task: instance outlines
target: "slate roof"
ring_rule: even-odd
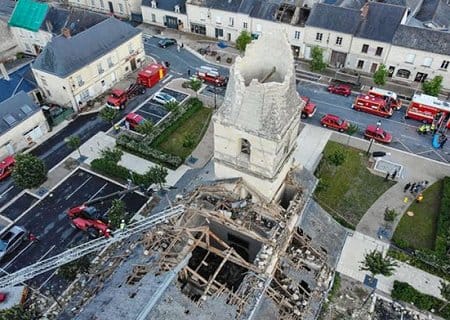
[[[0,102],[8,99],[13,96],[20,91],[29,92],[37,88],[37,85],[31,69],[30,63],[29,63],[10,73],[9,74],[10,80],[0,79]]]
[[[251,9],[250,16],[252,17],[271,21],[275,20],[275,16],[281,4],[281,0],[272,0],[270,1],[254,1],[252,11]]]
[[[353,9],[345,8],[319,3],[313,7],[306,23],[307,26],[315,27],[329,30],[333,30],[339,32],[349,34],[353,34],[356,32],[361,21],[360,11]]]
[[[398,27],[398,28],[393,39],[392,44],[398,46],[409,48],[446,55],[450,56],[450,33],[446,32],[442,32],[434,30],[403,25]]]
[[[40,110],[40,108],[36,105],[28,94],[22,91],[6,100],[0,103],[0,134],[4,133],[14,127]]]
[[[51,6],[40,28],[42,30],[53,33],[55,35],[61,34],[62,28],[67,27],[71,32],[72,36],[85,30],[88,29],[98,23],[107,19],[109,16],[97,13],[86,10],[74,8],[70,10],[65,9]]]
[[[174,12],[174,8],[176,4],[180,6],[180,13],[185,14],[186,14],[186,0],[160,0],[158,1],[157,2],[157,8],[163,10]],[[151,0],[142,0],[142,6],[144,6],[151,7]]]
[[[66,38],[62,35],[53,38],[47,45],[42,52],[37,58],[33,64],[33,69],[41,70],[61,77],[65,77],[98,59],[99,58],[140,33],[141,31],[124,22],[120,21],[113,17],[111,17],[70,38]]]
[[[31,0],[19,0],[16,5],[9,21],[9,25],[12,26],[24,28],[33,31],[38,31],[47,13],[48,9],[48,4]]]
[[[375,2],[368,2],[369,9],[366,17],[362,19],[360,26],[355,34],[356,38],[357,37],[390,43],[394,36],[395,32],[401,21],[404,15],[406,9],[405,7]]]

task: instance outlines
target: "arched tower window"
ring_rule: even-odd
[[[241,154],[244,154],[250,156],[251,150],[251,146],[250,142],[246,139],[242,138],[241,141]]]

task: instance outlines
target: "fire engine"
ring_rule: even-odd
[[[157,84],[167,73],[167,67],[164,66],[160,64],[154,63],[144,67],[144,69],[138,73],[138,77],[136,83],[144,86],[150,88]]]
[[[113,89],[109,97],[108,97],[106,105],[111,108],[116,109],[124,109],[125,105],[128,101],[130,99],[137,95],[144,94],[146,90],[144,86],[135,82],[134,84],[131,84],[127,90],[117,89]]]
[[[357,111],[362,111],[373,114],[378,116],[387,117],[391,117],[393,113],[393,110],[390,105],[388,105],[384,99],[380,97],[377,97],[365,94],[361,94],[357,96],[352,108]]]
[[[197,69],[196,75],[198,79],[202,80],[202,81],[210,83],[216,86],[225,86],[227,83],[228,79],[220,75],[218,69],[206,66],[201,66],[201,67]]]
[[[373,87],[369,90],[368,95],[375,97],[380,97],[384,99],[388,105],[395,110],[400,110],[402,105],[402,101],[400,100],[395,92],[389,91],[382,89],[374,87]]]
[[[449,121],[444,125],[448,128],[450,128],[450,122],[448,119],[449,114],[450,116],[450,103],[440,100],[435,97],[423,94],[415,94],[406,112],[405,117],[407,120],[408,118],[420,121],[430,124],[434,121],[438,121],[441,126],[445,121]]]

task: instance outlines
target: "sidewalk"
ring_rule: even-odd
[[[347,237],[336,271],[341,273],[361,282],[364,282],[365,277],[369,274],[367,271],[360,271],[361,261],[363,261],[365,254],[375,249],[386,253],[389,247],[389,245],[381,241],[371,238],[356,231],[354,234]],[[390,295],[395,280],[408,283],[422,293],[428,294],[443,300],[443,298],[440,293],[440,284],[441,278],[435,276],[413,267],[400,261],[399,265],[396,269],[394,274],[390,277],[386,277],[377,275],[378,282],[376,288],[384,293]]]

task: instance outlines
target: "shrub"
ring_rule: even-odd
[[[448,239],[450,236],[450,177],[445,177],[443,180],[442,194],[441,199],[441,203],[439,212],[439,216],[437,226],[437,232],[435,246],[435,253],[441,256],[445,256],[448,250]]]
[[[101,151],[102,158],[103,158],[106,160],[113,161],[111,162],[118,163],[121,159],[121,158],[123,155],[123,151],[117,148],[112,148],[114,149],[108,148],[105,149]]]
[[[345,152],[341,150],[337,150],[335,151],[329,155],[327,159],[329,160],[329,162],[336,166],[340,166],[341,165],[345,162],[346,156]]]
[[[12,176],[17,186],[24,188],[35,188],[41,185],[47,178],[47,174],[48,172],[44,162],[39,158],[31,154],[27,153],[17,154],[15,158],[16,161],[13,169]]]
[[[391,222],[395,220],[396,216],[398,215],[396,211],[393,209],[389,209],[387,206],[384,213],[384,220],[387,221]]]

